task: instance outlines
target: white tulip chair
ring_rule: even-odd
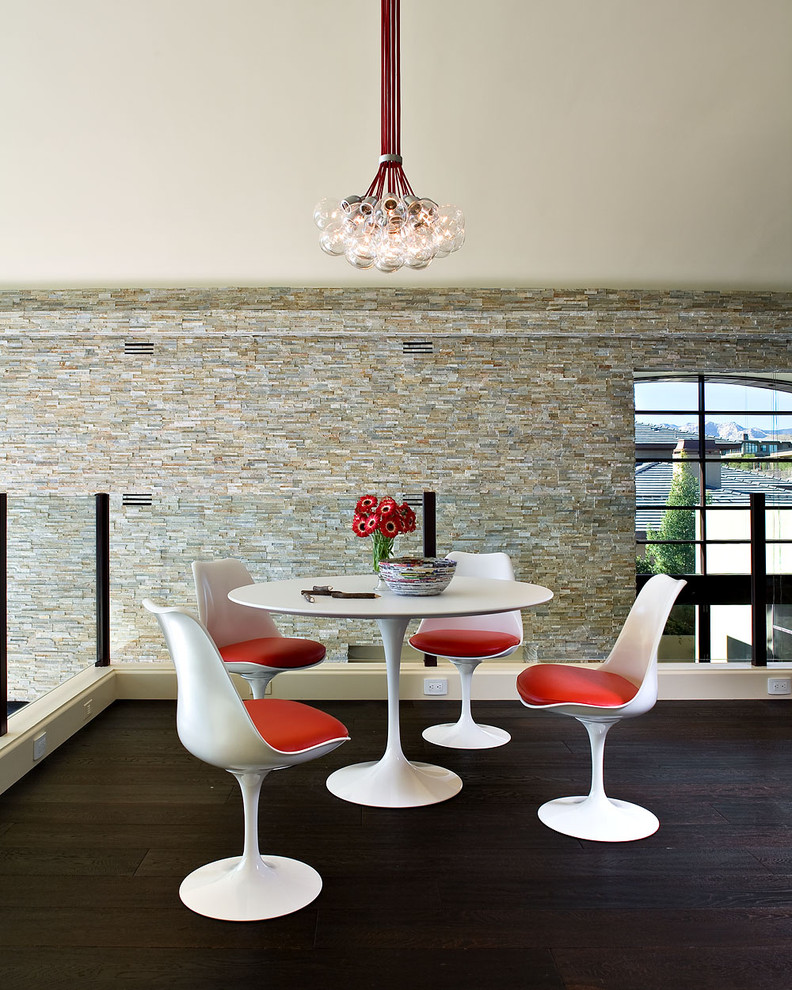
[[[210,633],[228,670],[241,676],[249,683],[254,698],[264,698],[269,682],[279,673],[309,668],[321,663],[327,653],[324,645],[313,640],[283,636],[268,612],[236,604],[228,599],[228,593],[236,588],[253,584],[253,579],[244,565],[233,557],[210,561],[195,561],[192,565],[199,617]]]
[[[424,730],[423,737],[432,743],[449,748],[470,749],[494,748],[510,741],[510,734],[499,727],[478,724],[473,720],[471,708],[472,680],[474,671],[481,662],[492,659],[502,659],[513,653],[523,642],[522,612],[518,611],[461,617],[424,619],[409,642],[412,647],[425,653],[449,659],[459,671],[462,702],[458,722],[431,726]],[[455,576],[495,579],[514,581],[514,572],[509,556],[501,552],[481,554],[456,551],[447,554],[448,559],[457,561]]]
[[[604,788],[604,745],[609,729],[623,719],[642,715],[654,706],[658,694],[657,653],[661,637],[671,610],[685,583],[662,574],[653,576],[640,591],[608,658],[600,664],[583,667],[567,663],[538,663],[525,668],[517,678],[517,688],[523,704],[527,707],[574,717],[583,724],[589,734],[591,753],[591,784],[589,795],[558,798],[542,805],[537,813],[541,821],[556,831],[579,838],[607,842],[638,840],[652,834],[659,828],[659,821],[653,813],[637,805],[607,797]]]
[[[279,699],[241,699],[217,649],[202,622],[185,610],[159,606],[147,598],[142,604],[157,617],[176,670],[178,683],[177,704],[177,732],[184,747],[199,760],[228,771],[238,780],[242,793],[245,825],[243,854],[201,866],[182,881],[179,893],[184,905],[199,914],[228,921],[251,921],[278,917],[298,910],[314,900],[322,888],[322,879],[314,868],[291,858],[260,855],[258,841],[258,811],[261,786],[270,771],[285,769],[328,754],[350,737],[345,726],[332,716],[302,703]]]

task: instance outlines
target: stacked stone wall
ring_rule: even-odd
[[[363,492],[418,495],[427,488],[438,492],[438,549],[508,550],[520,578],[548,585],[556,594],[551,604],[526,616],[527,654],[568,661],[606,654],[634,595],[633,375],[639,370],[791,372],[792,294],[615,291],[216,289],[0,292],[0,351],[3,403],[0,489],[9,492],[11,691],[39,692],[69,669],[93,661],[93,574],[84,552],[93,492],[110,491],[113,660],[160,660],[165,656],[155,624],[139,605],[143,596],[192,605],[191,559],[238,554],[259,579],[365,569],[369,548],[348,529],[354,500]],[[323,637],[332,659],[345,660],[347,645],[375,640],[373,626],[284,619],[283,631]],[[151,506],[124,506],[123,493],[151,493]],[[405,552],[421,550],[419,534],[397,544]],[[59,539],[49,536],[57,519],[64,521]],[[154,344],[150,354],[128,344]],[[413,348],[431,341],[431,354]]]

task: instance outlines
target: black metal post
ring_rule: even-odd
[[[423,553],[425,557],[437,557],[436,531],[436,493],[432,491],[423,491]],[[429,654],[424,654],[424,666],[429,667],[437,667],[437,656]]]
[[[437,554],[436,531],[436,493],[432,491],[423,491],[423,552],[425,557],[435,557]]]
[[[698,633],[698,658],[699,662],[711,662],[712,655],[711,640],[711,610],[710,603],[701,603],[698,607],[698,616],[699,620]]]
[[[424,557],[437,557],[437,495],[433,492],[423,492],[423,519]],[[424,653],[424,667],[437,667],[437,657],[432,653]]]
[[[2,706],[0,713],[0,736],[7,734],[8,686],[7,617],[7,493],[2,492],[0,496],[0,699]]]
[[[751,664],[755,666],[767,666],[767,595],[765,497],[765,493],[752,493],[750,497],[751,543],[751,595],[752,617],[752,641]]]
[[[95,497],[96,505],[96,591],[97,655],[96,666],[108,666],[110,662],[110,596],[109,573],[110,548],[109,515],[109,493],[97,493]]]

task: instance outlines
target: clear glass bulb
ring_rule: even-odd
[[[411,268],[416,269],[427,267],[435,255],[436,248],[434,237],[431,230],[428,226],[424,225],[417,228],[408,230],[403,237],[405,257],[405,265]]]
[[[361,201],[352,205],[349,210],[344,216],[344,221],[349,235],[354,236],[359,229],[366,224],[368,217],[363,208]]]
[[[406,216],[411,219],[417,220],[419,218],[421,210],[420,200],[413,195],[406,195],[403,200]]]
[[[437,249],[436,257],[445,257],[457,250],[463,245],[465,229],[464,224],[464,214],[457,207],[450,205],[445,205],[439,208],[434,226],[434,236]]]
[[[382,209],[388,214],[392,214],[397,210],[399,203],[399,198],[394,193],[386,192],[383,196],[381,202]]]
[[[461,229],[464,229],[465,223],[463,211],[454,205],[448,204],[439,208],[438,219],[447,223],[452,224]]]
[[[424,198],[419,201],[420,210],[419,215],[424,222],[433,222],[437,216],[439,209],[437,203],[428,198]]]
[[[364,257],[359,257],[353,253],[346,252],[346,259],[351,266],[361,270],[366,270],[372,268],[374,265],[374,261]]]
[[[404,264],[405,254],[400,225],[390,224],[386,228],[381,228],[375,237],[376,251],[376,259],[375,263],[378,270],[385,272],[392,272],[398,270]]]
[[[361,270],[375,266],[382,272],[393,272],[405,265],[415,270],[426,269],[435,257],[445,257],[461,248],[465,240],[465,219],[461,210],[450,204],[439,206],[431,199],[386,192],[379,201],[373,196],[362,197],[351,195],[340,201],[329,198],[321,199],[314,209],[314,221],[320,232],[320,247],[325,253],[335,256],[344,254],[351,265]]]
[[[454,239],[451,249],[451,253],[458,251],[464,245],[465,241],[465,229],[461,228],[457,233]]]
[[[346,260],[355,267],[361,269],[371,268],[375,263],[377,252],[375,237],[375,229],[365,226],[357,231],[354,237],[348,239],[345,252]]]
[[[398,270],[402,267],[402,263],[394,261],[388,258],[382,259],[378,257],[375,263],[375,267],[380,271],[384,273],[392,273]]]
[[[319,241],[321,249],[326,253],[333,256],[344,254],[346,237],[346,231],[344,222],[337,220],[329,225],[323,230]]]
[[[341,207],[339,201],[331,198],[324,198],[315,205],[313,217],[315,225],[321,230],[324,230],[329,224],[338,220],[341,216]]]

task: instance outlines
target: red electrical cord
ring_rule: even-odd
[[[380,198],[385,190],[402,196],[414,193],[404,173],[401,160],[400,137],[401,98],[400,93],[400,0],[381,0],[381,156],[387,160],[381,161],[376,174],[365,195]]]

